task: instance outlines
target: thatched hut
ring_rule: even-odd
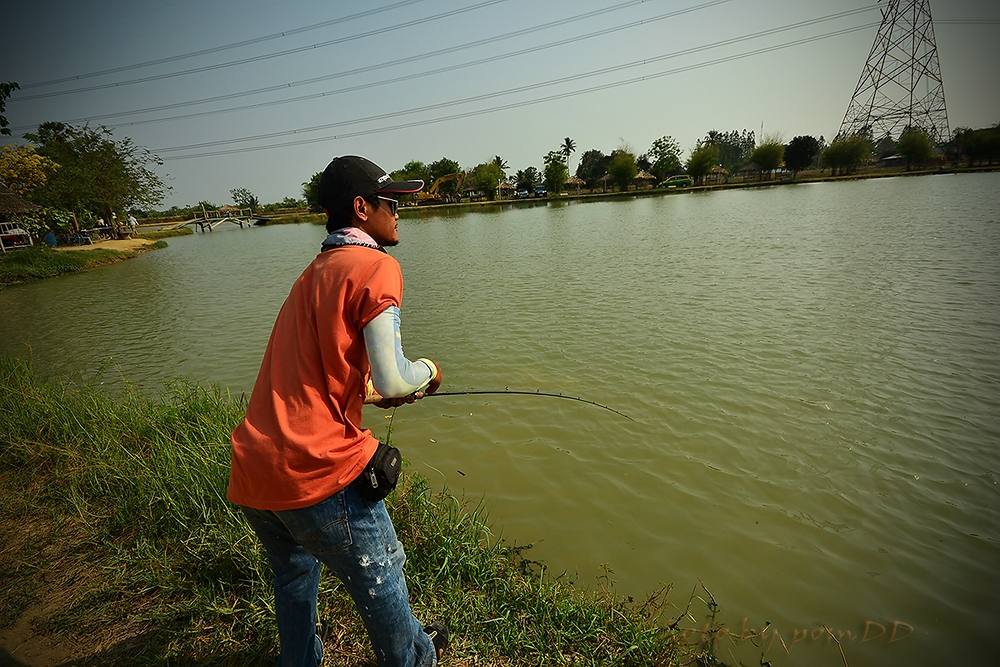
[[[656,177],[645,170],[640,170],[633,180],[633,183],[637,188],[642,187],[651,187],[656,183],[657,179]]]
[[[0,221],[6,221],[15,215],[32,211],[41,208],[37,205],[32,203],[9,191],[0,191]]]

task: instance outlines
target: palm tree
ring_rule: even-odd
[[[505,174],[505,171],[509,166],[507,162],[499,155],[495,155],[492,162]]]
[[[566,137],[560,147],[560,152],[566,157],[567,165],[567,170],[569,163],[569,158],[571,153],[575,152],[576,148],[575,142],[569,137]],[[572,174],[572,170],[568,173]]]

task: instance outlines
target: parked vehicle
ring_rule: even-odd
[[[693,180],[691,176],[687,175],[676,175],[670,177],[659,184],[658,187],[671,189],[678,188],[689,187],[693,185]]]
[[[537,186],[534,191],[534,197],[547,197],[547,191],[544,186]]]
[[[515,193],[515,199],[528,199],[530,195],[527,189],[518,189]]]

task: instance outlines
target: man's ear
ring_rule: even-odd
[[[367,212],[367,202],[362,196],[358,196],[354,198],[353,204],[354,216],[362,221],[366,221],[368,217]]]

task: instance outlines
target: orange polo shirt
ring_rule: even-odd
[[[366,381],[370,368],[362,329],[389,306],[402,306],[402,274],[397,260],[381,251],[361,246],[344,246],[319,254],[296,281],[277,316],[245,417],[232,434],[232,464],[227,496],[233,503],[257,509],[284,510],[308,507],[340,491],[359,475],[377,447],[378,441],[361,423]]]

